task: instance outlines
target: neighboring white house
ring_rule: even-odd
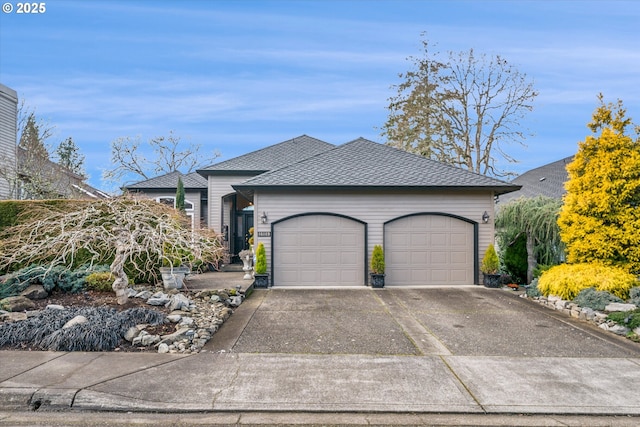
[[[470,285],[479,283],[481,259],[487,246],[494,241],[495,196],[519,190],[520,186],[447,165],[361,138],[339,146],[334,145],[304,135],[196,171],[207,179],[208,225],[222,235],[226,248],[232,256],[247,247],[248,231],[253,226],[255,244],[262,242],[266,247],[271,284],[275,286],[365,286],[368,282],[368,264],[374,245],[379,244],[384,247],[386,266],[385,286],[430,285]],[[126,188],[144,192],[145,197],[160,197],[149,188],[150,180]],[[164,195],[176,194],[174,185],[164,190]]]
[[[17,109],[18,101],[17,92],[0,83],[0,169],[6,173],[14,175],[17,170],[17,159],[16,155],[17,135]],[[4,174],[0,174],[0,200],[11,198],[12,192],[12,185],[6,178]],[[12,181],[16,178],[10,175],[9,179]]]

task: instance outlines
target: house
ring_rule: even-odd
[[[499,205],[503,205],[520,197],[531,198],[542,196],[558,199],[562,198],[566,192],[565,188],[565,184],[568,179],[568,173],[565,167],[573,161],[573,155],[554,162],[535,168],[524,173],[519,176],[512,181],[513,184],[521,186],[521,189],[504,195],[499,197]]]
[[[206,227],[208,218],[207,179],[195,172],[184,174],[178,171],[174,171],[166,174],[123,187],[122,189],[133,195],[142,195],[146,198],[150,198],[173,207],[175,207],[175,198],[177,189],[178,181],[181,177],[185,191],[185,212],[191,219],[193,228]]]
[[[12,183],[15,179],[14,173],[17,167],[16,151],[15,150],[17,139],[17,109],[18,101],[17,92],[6,86],[0,83],[0,200],[11,198],[12,192]]]
[[[207,179],[210,204],[209,211],[209,226],[223,235],[223,241],[228,251],[232,256],[247,248],[250,228],[254,226],[254,209],[252,197],[245,197],[234,189],[233,185],[238,184],[269,171],[281,168],[319,154],[335,147],[331,144],[308,136],[304,135],[234,158],[233,158],[196,171]]]
[[[17,145],[18,99],[17,92],[0,83],[0,200],[9,199],[56,198],[91,199],[107,199],[109,195],[85,183],[86,178],[77,174],[45,157],[38,155],[33,155],[27,150]]]
[[[361,138],[338,146],[303,135],[292,139],[197,170],[197,174],[184,175],[176,172],[124,187],[129,191],[173,204],[179,175],[184,180],[186,199],[192,203],[195,224],[201,222],[220,233],[230,258],[248,247],[250,229],[254,228],[255,245],[262,242],[266,249],[272,286],[365,286],[368,282],[368,265],[374,244],[383,245],[386,259],[386,286],[470,285],[479,283],[479,266],[486,247],[493,242],[495,197],[521,189],[520,185],[502,181],[448,165]]]
[[[469,285],[479,283],[479,267],[484,250],[493,240],[494,197],[517,190],[520,186],[447,165],[361,138],[339,146],[335,146],[304,135],[197,171],[208,179],[209,226],[221,231],[231,254],[243,248],[244,234],[253,224],[255,243],[263,242],[266,248],[272,284],[276,286],[362,286],[368,283],[368,262],[374,245],[383,244],[386,260],[386,286],[427,285]]]

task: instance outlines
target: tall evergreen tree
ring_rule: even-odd
[[[600,106],[596,110],[588,126],[594,134],[578,144],[579,148],[573,162],[568,165],[569,180],[566,184],[567,194],[558,220],[562,239],[566,245],[569,262],[590,262],[599,261],[609,265],[620,266],[635,274],[640,273],[640,192],[640,139],[638,135],[640,128],[636,127],[633,136],[625,134],[632,123],[631,119],[626,117],[622,102],[604,104],[602,95],[599,95]]]
[[[19,140],[19,146],[27,151],[30,156],[38,157],[46,159],[49,159],[49,154],[44,143],[46,136],[41,133],[40,126],[37,121],[34,113],[30,113],[27,118]]]
[[[185,191],[182,179],[179,177],[177,185],[176,195],[175,206],[176,209],[182,212],[185,212]]]

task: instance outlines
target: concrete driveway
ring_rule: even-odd
[[[606,358],[640,357],[640,345],[603,331],[585,322],[572,319],[518,297],[515,292],[477,287],[449,287],[412,289],[401,288],[371,289],[286,289],[256,290],[243,306],[243,316],[233,316],[213,338],[206,348],[213,352],[222,350],[240,353],[340,354],[357,354],[409,356],[432,355],[529,357],[561,357]]]

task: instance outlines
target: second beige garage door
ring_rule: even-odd
[[[386,271],[385,286],[404,285],[474,285],[474,265],[475,253],[474,248],[475,230],[473,224],[452,216],[428,214],[420,214],[401,218],[385,224],[384,235],[386,262]]]
[[[272,237],[274,258],[273,286],[343,286],[364,285],[365,257],[365,225],[358,221],[345,217],[327,214],[314,214],[293,217],[274,224]]]

